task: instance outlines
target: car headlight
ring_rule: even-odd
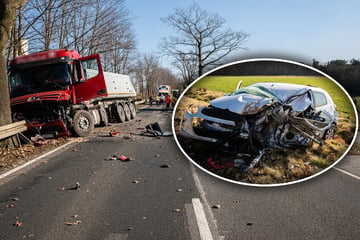
[[[187,110],[188,113],[192,114],[196,114],[199,110],[199,106],[197,105],[190,105]]]

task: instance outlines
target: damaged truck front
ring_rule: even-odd
[[[135,91],[130,81],[126,84],[133,88],[127,89],[124,96],[116,96],[116,98],[109,98],[108,88],[102,68],[99,55],[94,55],[85,57],[81,57],[78,52],[73,50],[61,49],[35,53],[15,58],[9,65],[9,81],[11,101],[11,107],[14,120],[26,120],[29,134],[40,134],[50,136],[65,136],[73,133],[78,136],[86,136],[90,134],[96,124],[101,124],[106,125],[108,122],[108,118],[113,116],[121,121],[129,120],[134,117],[136,112],[134,102]],[[121,90],[122,79],[114,81],[111,78],[112,84],[120,84],[119,91]]]
[[[211,143],[211,148],[217,148],[236,153],[237,157],[235,165],[245,172],[250,169],[258,163],[268,148],[285,148],[308,147],[314,141],[320,144],[325,144],[324,139],[333,138],[336,129],[338,112],[335,105],[327,92],[319,88],[295,84],[279,83],[257,83],[246,87],[240,88],[233,93],[213,100],[206,107],[196,106],[189,106],[180,123],[180,134],[186,137]]]

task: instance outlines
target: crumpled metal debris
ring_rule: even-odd
[[[158,138],[162,136],[164,137],[171,136],[172,136],[172,133],[170,132],[163,132],[158,122],[154,122],[154,123],[149,124],[145,126],[145,132],[143,133],[149,133]]]

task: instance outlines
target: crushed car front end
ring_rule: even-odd
[[[213,143],[211,147],[226,148],[230,147],[238,153],[251,154],[253,159],[257,159],[266,149],[273,148],[287,148],[306,147],[310,146],[313,141],[323,145],[325,137],[329,137],[328,132],[332,130],[331,138],[336,129],[337,121],[337,111],[330,97],[324,90],[312,87],[294,84],[276,83],[258,83],[240,89],[231,94],[212,100],[208,106],[197,106],[193,105],[189,106],[182,118],[180,124],[179,134],[187,138]],[[328,100],[327,105],[323,104],[318,107],[314,97],[319,92],[325,95]]]

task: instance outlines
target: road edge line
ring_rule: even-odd
[[[200,234],[200,238],[204,240],[213,240],[213,239],[209,225],[205,215],[204,209],[201,202],[199,198],[192,198],[192,203],[198,227]]]
[[[334,169],[349,176],[354,178],[358,180],[360,180],[360,177],[356,175],[351,173],[339,168],[335,167],[332,168]]]
[[[0,175],[0,180],[4,179],[5,178],[30,165],[53,153],[75,142],[76,141],[71,141],[67,143],[64,143],[66,144],[60,146],[33,159],[29,161],[4,173]]]
[[[196,172],[196,169],[194,165],[189,161],[191,171],[195,184],[196,187],[199,192],[201,198],[205,206],[206,211],[209,215],[212,225],[213,232],[212,233],[214,238],[217,239],[222,239],[218,231],[218,227],[215,218],[205,195],[206,195],[199,178]]]

